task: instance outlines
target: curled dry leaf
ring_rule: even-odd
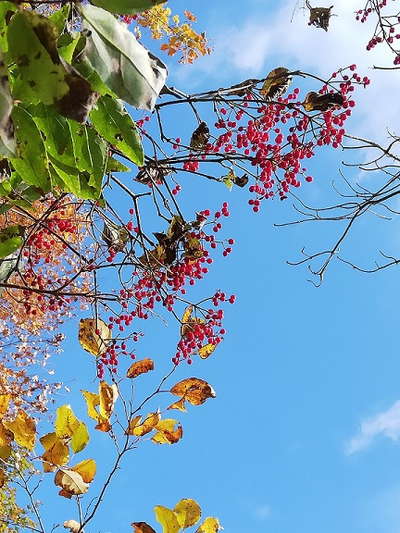
[[[21,446],[31,451],[34,448],[36,436],[36,424],[34,420],[22,410],[19,410],[16,418],[12,421],[3,421],[4,427],[10,430],[14,435],[14,440]]]
[[[190,144],[190,148],[197,150],[204,150],[208,142],[210,136],[210,132],[207,125],[203,120],[199,125],[194,131],[191,137]]]
[[[86,493],[90,485],[84,481],[81,475],[77,472],[72,470],[66,469],[59,469],[56,473],[54,480],[55,485],[59,486],[61,490],[59,494],[65,497],[70,498],[74,495],[80,495]]]
[[[130,525],[132,525],[134,529],[133,533],[156,533],[154,529],[151,526],[144,522],[135,522]]]
[[[181,527],[183,529],[193,526],[200,520],[201,516],[201,508],[195,500],[191,499],[182,499],[175,505],[174,512]]]
[[[203,380],[198,378],[192,377],[193,378],[188,378],[181,381],[176,384],[171,388],[170,392],[175,395],[179,396],[183,399],[187,400],[193,405],[200,405],[204,403],[208,398],[215,398],[216,396],[215,392],[211,386],[207,382]]]
[[[63,525],[65,529],[69,529],[71,533],[77,533],[80,531],[81,525],[77,521],[73,520],[68,520],[63,523]]]
[[[151,440],[159,444],[174,444],[178,442],[182,438],[183,432],[182,427],[176,420],[172,419],[166,419],[160,421],[156,426],[157,433],[153,436]],[[177,426],[175,430],[176,424]]]
[[[218,519],[213,517],[209,517],[205,519],[205,520],[196,531],[195,533],[219,533],[217,532],[223,529],[223,528],[220,524]]]
[[[146,373],[152,370],[154,370],[154,363],[152,359],[148,358],[141,360],[134,363],[130,366],[126,374],[127,378],[135,378],[142,374]]]
[[[118,397],[118,390],[116,384],[108,385],[105,381],[101,381],[99,387],[99,394],[100,404],[99,409],[100,415],[104,418],[109,419],[113,411],[115,403]]]
[[[81,345],[86,351],[97,357],[103,354],[106,350],[109,344],[111,337],[111,331],[105,322],[100,319],[94,319],[88,318],[86,319],[81,319],[80,324],[78,338]]]
[[[149,415],[141,424],[141,416],[137,416],[130,420],[128,429],[126,433],[130,435],[141,437],[151,432],[157,425],[161,421],[161,416],[159,412],[154,412]]]
[[[2,488],[5,484],[7,480],[6,474],[5,473],[3,469],[0,469],[0,488]]]
[[[312,91],[307,94],[303,103],[303,106],[306,111],[326,111],[336,106],[342,106],[344,102],[344,98],[342,94],[337,92],[330,93],[324,94],[319,94],[313,91]]]
[[[289,74],[289,70],[284,67],[277,67],[270,72],[265,80],[260,92],[264,96],[266,100],[274,100],[280,97],[285,93],[289,86],[292,80],[292,76]]]
[[[215,344],[209,343],[200,348],[198,351],[199,356],[203,359],[207,359],[215,350],[217,346],[217,344]]]

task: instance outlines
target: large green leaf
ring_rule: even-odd
[[[70,91],[66,79],[67,73],[59,58],[56,46],[58,35],[57,26],[47,18],[27,10],[23,10],[13,16],[9,25],[7,34],[9,47],[8,54],[10,59],[16,63],[17,69],[15,74],[19,82],[15,87],[13,95],[26,103],[35,102],[37,98],[47,104],[51,104],[60,99]],[[18,94],[14,93],[17,89]]]
[[[57,31],[58,36],[61,34],[65,27],[71,10],[71,5],[68,3],[61,8],[56,11],[51,15],[48,18],[54,25]]]
[[[166,0],[91,0],[91,3],[97,6],[105,9],[113,13],[122,14],[133,14],[137,13],[142,12],[151,8],[158,4],[165,3]]]
[[[16,144],[14,136],[14,128],[11,116],[13,105],[13,100],[10,91],[6,66],[5,67],[2,54],[0,50],[0,155],[8,157],[15,156]]]
[[[15,126],[16,132],[18,156],[10,159],[11,163],[14,168],[22,177],[25,182],[40,188],[44,192],[48,192],[51,187],[50,177],[46,152],[41,135],[31,115],[24,109],[20,106],[13,108],[12,118]]]
[[[5,228],[0,231],[0,258],[6,258],[12,254],[22,246],[23,240],[24,228],[19,225],[14,225]]]
[[[102,9],[91,5],[81,5],[79,9],[83,18],[83,26],[88,32],[86,39],[86,46],[83,52],[86,60],[97,73],[101,80],[106,85],[121,99],[138,108],[152,110],[158,95],[165,83],[167,72],[166,66],[141,45],[123,23],[117,20],[113,15]]]
[[[43,134],[44,142],[47,153],[61,161],[66,165],[75,166],[75,162],[71,134],[67,119],[59,114],[51,107],[40,104],[35,106],[30,106],[28,110],[37,126]]]
[[[135,123],[118,100],[106,95],[99,99],[95,108],[91,111],[90,118],[95,128],[101,136],[114,146],[126,157],[139,166],[143,166],[144,162],[144,157],[142,144]]]

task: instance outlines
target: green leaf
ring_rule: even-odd
[[[52,108],[43,104],[34,106],[30,106],[28,110],[37,126],[43,134],[45,147],[48,154],[60,160],[65,164],[71,166],[75,166],[75,161],[74,157],[71,133],[67,119],[59,114]]]
[[[113,13],[122,14],[133,14],[142,12],[151,8],[158,4],[165,3],[166,0],[91,0],[91,3],[97,6],[105,9]]]
[[[71,444],[72,450],[77,453],[83,450],[86,446],[89,441],[89,435],[87,427],[84,422],[80,422],[79,426],[75,430],[72,435]]]
[[[42,138],[38,129],[31,115],[24,109],[20,106],[14,108],[12,116],[16,131],[18,155],[19,157],[10,159],[12,165],[17,172],[22,176],[24,181],[29,184],[41,188],[44,192],[48,192],[51,187],[50,177],[46,153]]]
[[[87,61],[105,84],[121,99],[138,108],[152,110],[160,91],[165,83],[167,72],[166,66],[141,45],[137,41],[134,36],[123,23],[117,20],[113,15],[102,9],[91,5],[80,5],[79,9],[83,19],[83,26],[88,32],[86,39],[86,46],[83,52]]]
[[[111,172],[127,172],[131,171],[131,169],[117,160],[111,157],[109,157],[107,163],[106,169],[106,173]]]
[[[57,42],[58,48],[58,53],[67,63],[71,64],[72,62],[74,53],[79,42],[80,37],[78,33],[76,36],[68,33],[64,33],[66,34],[61,35]]]
[[[9,50],[8,54],[10,59],[17,64],[16,75],[19,82],[15,85],[13,93],[15,97],[27,102],[33,102],[38,98],[46,104],[51,104],[60,99],[69,92],[69,87],[65,80],[66,71],[59,58],[56,46],[57,35],[57,26],[47,18],[27,10],[23,10],[12,17],[7,33]]]
[[[3,258],[0,262],[0,283],[6,282],[12,273],[15,269],[17,265],[19,257],[19,247],[15,252]]]
[[[17,6],[13,3],[6,1],[0,1],[0,48],[3,52],[7,52],[8,48],[7,31],[7,23],[8,25],[10,15],[18,10]]]
[[[87,184],[96,190],[97,197],[100,197],[102,181],[105,171],[107,159],[106,160],[107,145],[92,129],[86,126],[77,124],[77,123],[68,119],[68,123],[71,134],[76,167],[83,173],[89,173]]]
[[[139,166],[143,166],[144,162],[144,157],[142,145],[135,123],[119,101],[107,95],[99,99],[95,108],[91,111],[90,118],[97,132],[112,145],[116,147],[123,155]]]
[[[3,58],[1,51],[0,52],[0,155],[8,157],[15,156],[16,144],[14,136],[14,128],[11,116],[13,105],[13,99],[10,92],[7,70]]]
[[[22,236],[24,233],[24,228],[19,225],[15,225],[4,228],[0,232],[0,258],[5,258],[9,256],[17,250],[22,246],[23,240]]]

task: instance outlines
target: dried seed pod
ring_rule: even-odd
[[[203,120],[199,125],[194,131],[191,138],[190,145],[191,148],[197,150],[203,150],[206,146],[208,142],[210,135],[209,129],[206,123]]]

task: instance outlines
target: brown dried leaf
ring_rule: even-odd
[[[208,398],[215,398],[216,396],[215,392],[211,386],[207,382],[203,380],[198,378],[192,377],[193,378],[188,378],[181,381],[176,384],[171,388],[170,392],[175,395],[179,396],[184,399],[188,401],[193,405],[200,405],[204,403]]]
[[[181,399],[176,402],[175,402],[172,404],[166,409],[171,410],[175,409],[183,412],[187,412],[187,410],[185,406],[185,400],[186,399],[182,398]]]
[[[129,434],[140,437],[145,435],[151,432],[157,425],[161,421],[161,416],[159,412],[155,412],[150,414],[141,424],[133,426],[132,431],[128,430]],[[131,422],[130,425],[131,427]]]
[[[63,525],[65,529],[69,529],[71,533],[77,533],[80,531],[81,525],[77,521],[73,520],[68,520],[63,523]]]
[[[132,533],[156,533],[156,532],[151,526],[144,522],[136,522],[131,524],[133,526],[134,530],[134,532]]]
[[[41,443],[45,449],[45,453],[42,455],[43,467],[44,472],[51,472],[56,470],[58,466],[62,466],[68,463],[69,457],[69,449],[64,440],[60,438],[55,432],[49,433],[40,438]]]
[[[118,397],[118,390],[116,384],[108,385],[105,381],[101,381],[99,387],[99,396],[100,402],[99,411],[101,418],[109,419],[113,411],[115,403]]]
[[[141,360],[134,363],[130,366],[127,372],[126,377],[129,378],[135,378],[142,374],[149,372],[149,371],[154,370],[154,362],[151,358],[148,358]]]
[[[63,494],[59,493],[65,497],[69,497],[65,493],[72,495],[80,495],[86,493],[89,487],[89,484],[85,482],[82,477],[79,473],[72,470],[64,469],[59,469],[56,474],[54,480],[55,485],[59,486],[62,490]]]
[[[307,94],[303,103],[303,106],[306,111],[326,111],[331,108],[337,106],[342,106],[344,102],[344,98],[342,94],[337,92],[333,93],[321,94],[312,91]]]
[[[292,76],[288,74],[290,72],[287,68],[283,67],[277,67],[270,72],[265,80],[260,92],[264,96],[266,100],[274,100],[278,98],[284,94],[288,88],[292,80]]]

